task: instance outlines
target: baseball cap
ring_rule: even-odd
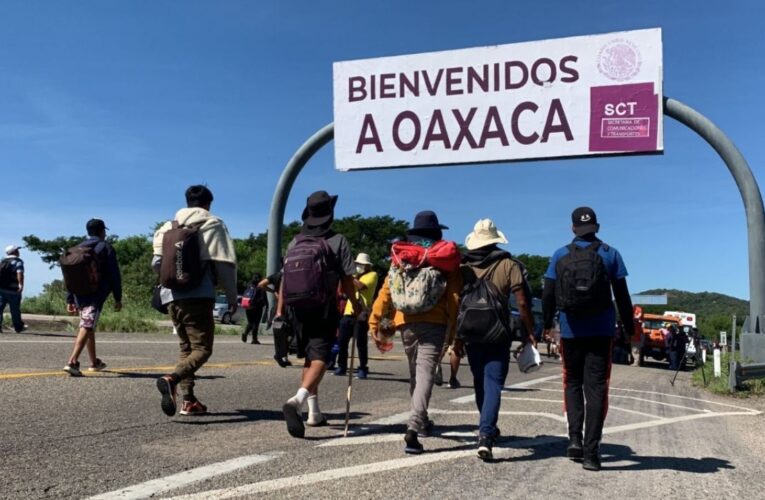
[[[13,253],[14,253],[20,249],[20,247],[16,245],[12,244],[10,245],[8,245],[5,249],[6,254],[9,255]]]
[[[574,233],[578,236],[582,236],[587,234],[596,233],[599,231],[599,225],[597,221],[597,217],[593,209],[589,207],[578,207],[572,213],[572,222]]]
[[[105,225],[104,220],[94,218],[89,220],[86,224],[86,229],[89,235],[90,234],[109,229]]]

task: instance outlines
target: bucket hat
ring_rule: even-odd
[[[425,231],[449,229],[447,226],[439,223],[437,215],[432,211],[427,211],[417,212],[411,228],[407,230],[407,234],[417,233],[421,231]]]
[[[359,264],[372,266],[373,264],[368,254],[364,253],[359,253],[355,260],[355,263]]]
[[[473,231],[466,238],[465,245],[468,250],[473,250],[494,244],[506,244],[508,241],[503,233],[497,229],[496,224],[489,218],[479,220],[474,226]]]
[[[302,214],[302,220],[308,226],[321,226],[333,220],[334,212],[334,208],[338,198],[337,195],[331,196],[325,191],[318,191],[311,194],[307,199],[306,206]]]

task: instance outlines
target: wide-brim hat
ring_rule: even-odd
[[[373,264],[368,254],[364,253],[359,253],[355,260],[355,263],[359,264],[372,266]]]
[[[409,234],[417,233],[423,231],[428,231],[449,229],[446,225],[440,224],[437,215],[432,211],[427,211],[417,212],[411,228],[406,231]]]
[[[600,226],[597,221],[597,217],[593,209],[589,207],[578,207],[572,213],[572,224],[575,235],[580,236],[596,233],[599,231]]]
[[[337,195],[331,196],[325,191],[318,191],[311,194],[307,199],[306,206],[302,214],[302,220],[308,226],[321,226],[326,224],[333,220],[334,214],[334,208],[338,198]]]
[[[16,245],[12,244],[10,245],[8,245],[5,249],[5,253],[8,255],[15,253],[20,249],[20,247]]]
[[[492,219],[480,219],[474,226],[474,230],[465,238],[465,245],[468,250],[473,250],[494,244],[506,244],[508,241],[503,233],[499,231]]]

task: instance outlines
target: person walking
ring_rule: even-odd
[[[161,289],[160,294],[162,303],[168,306],[169,315],[177,331],[180,348],[178,363],[173,371],[157,379],[156,384],[161,396],[161,409],[168,416],[174,416],[177,410],[176,391],[179,386],[183,398],[180,415],[199,415],[207,413],[207,407],[198,400],[195,394],[195,374],[209,359],[213,351],[215,325],[213,311],[217,286],[223,289],[232,317],[237,308],[236,268],[237,264],[234,243],[222,219],[209,212],[214,198],[208,187],[201,185],[192,185],[185,191],[186,207],[179,210],[172,221],[166,223],[154,233],[152,267],[160,276]]]
[[[356,313],[351,302],[347,301],[344,310],[344,316],[340,319],[338,341],[339,349],[336,369],[334,371],[334,375],[342,376],[346,374],[348,365],[348,352],[349,342],[356,331],[356,346],[359,359],[359,363],[356,375],[357,379],[366,379],[368,375],[368,322],[362,322],[356,318]],[[355,261],[356,269],[354,275],[354,284],[356,291],[356,297],[366,310],[371,306],[377,286],[378,276],[373,269],[373,265],[368,254],[364,253],[359,253]],[[358,321],[358,329],[354,328]]]
[[[291,327],[291,312],[288,307],[284,307],[279,321],[275,321],[279,290],[281,285],[282,272],[278,271],[264,278],[257,284],[258,288],[274,295],[273,304],[269,308],[267,315],[267,327],[272,329],[275,353],[273,358],[281,368],[285,368],[292,365],[288,358],[290,339],[291,334],[294,333]]]
[[[3,323],[5,307],[8,305],[10,312],[12,325],[16,333],[21,333],[27,328],[22,319],[21,312],[21,306],[22,294],[24,287],[24,263],[20,256],[20,247],[13,245],[8,245],[5,250],[6,255],[0,262],[0,333],[3,333]]]
[[[388,339],[382,338],[381,325],[383,318],[388,318],[388,311],[393,311],[393,320],[396,331],[400,332],[409,364],[410,380],[411,412],[405,436],[405,453],[414,454],[422,453],[424,448],[417,438],[430,436],[435,425],[428,415],[428,407],[433,387],[436,366],[440,359],[445,341],[451,342],[454,337],[461,280],[459,272],[460,255],[456,245],[452,242],[443,240],[443,230],[449,228],[439,223],[437,215],[432,211],[422,211],[417,214],[411,227],[407,232],[406,241],[394,243],[391,250],[392,265],[372,310],[369,326],[376,344],[382,351]]]
[[[242,336],[242,342],[247,342],[248,335],[252,333],[252,344],[260,344],[258,339],[259,327],[263,317],[264,310],[267,306],[266,291],[258,285],[262,280],[260,273],[254,273],[252,278],[244,295],[249,299],[249,306],[245,309],[247,323]]]
[[[95,293],[89,294],[80,294],[69,292],[66,299],[67,311],[71,314],[79,314],[80,319],[78,333],[71,356],[63,369],[71,376],[81,376],[79,356],[86,347],[91,364],[88,371],[100,371],[106,368],[106,364],[96,356],[95,330],[104,305],[109,295],[113,295],[115,303],[114,310],[118,312],[122,310],[122,289],[121,274],[115,250],[110,243],[106,241],[106,227],[104,221],[100,219],[91,219],[85,224],[88,238],[76,247],[81,251],[90,253],[93,257],[97,286]],[[64,274],[66,285],[67,279],[72,274]]]
[[[289,435],[298,438],[304,437],[306,424],[313,427],[327,425],[327,421],[319,408],[318,389],[325,372],[340,320],[336,295],[339,283],[352,304],[353,312],[363,321],[363,307],[356,295],[353,275],[356,269],[348,240],[342,235],[332,230],[337,195],[331,196],[325,191],[316,191],[309,196],[302,214],[303,225],[299,234],[290,242],[285,256],[275,322],[283,317],[286,305],[292,309],[293,325],[299,336],[298,357],[305,357],[300,386],[295,395],[287,400],[282,408]],[[306,402],[308,406],[308,420],[304,423],[302,413]]]
[[[595,237],[600,228],[595,212],[590,207],[579,207],[572,212],[572,229],[575,235],[573,242],[557,250],[552,257],[545,275],[543,294],[543,312],[545,332],[549,334],[556,311],[560,311],[561,344],[563,361],[564,403],[568,422],[569,442],[566,455],[572,460],[581,461],[584,469],[594,471],[601,470],[600,447],[603,427],[608,407],[608,388],[611,370],[616,314],[612,300],[612,293],[629,338],[634,335],[633,309],[626,281],[627,271],[619,251]]]
[[[524,289],[527,285],[522,268],[507,251],[501,249],[498,245],[508,243],[504,234],[499,230],[491,219],[481,219],[475,225],[473,231],[466,237],[465,244],[468,251],[464,256],[461,269],[464,285],[461,300],[457,334],[457,342],[460,349],[469,322],[481,326],[498,322],[499,336],[490,342],[488,338],[475,338],[475,341],[465,340],[465,348],[474,383],[476,404],[480,413],[478,455],[482,460],[493,459],[493,446],[500,433],[497,424],[501,401],[501,393],[508,373],[512,339],[508,306],[510,294],[514,295],[523,326],[521,330],[528,335],[521,342],[536,345],[534,322],[530,304]],[[474,311],[470,310],[471,290],[477,290],[478,280],[484,280],[491,297]],[[501,317],[492,318],[498,309],[487,310],[483,305],[493,299],[501,308]]]

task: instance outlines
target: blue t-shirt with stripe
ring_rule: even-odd
[[[612,304],[611,306],[595,316],[584,318],[569,317],[565,312],[561,311],[559,319],[560,324],[561,338],[567,338],[601,336],[611,336],[615,335],[616,313]],[[628,274],[626,267],[620,254],[615,248],[608,245],[601,245],[598,252],[603,261],[612,283],[617,280],[625,278]],[[556,267],[559,260],[570,252],[566,245],[556,251],[552,257],[544,277],[553,280],[557,279]],[[584,247],[591,245],[596,241],[588,241],[577,237],[574,242],[577,246]]]

